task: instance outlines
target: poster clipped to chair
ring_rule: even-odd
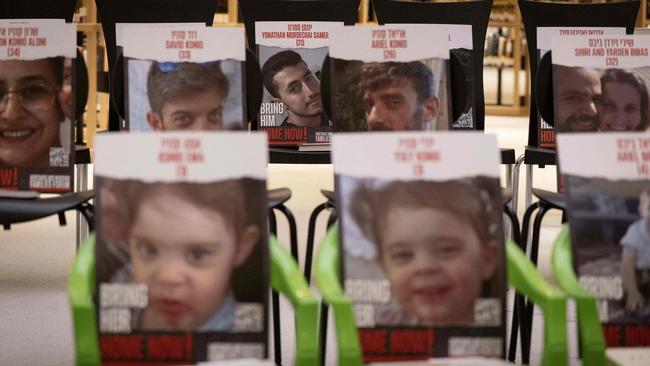
[[[650,37],[619,35],[594,35],[569,37],[555,36],[551,40],[554,110],[555,128],[558,134],[580,132],[600,132],[647,131],[650,121],[648,117],[648,85],[650,81],[650,60],[647,53],[650,48]],[[561,192],[565,185],[561,174],[558,174],[558,188]]]
[[[637,132],[605,134],[587,133],[558,135],[559,159],[565,173],[568,190],[568,212],[574,265],[580,284],[597,298],[599,315],[608,347],[646,347],[650,345],[650,134]]]
[[[341,224],[340,234],[341,274],[346,295],[353,301],[356,321],[365,362],[427,359],[431,357],[453,357],[468,356],[503,357],[505,332],[505,289],[504,244],[499,179],[499,154],[494,136],[468,132],[464,134],[411,132],[390,134],[378,133],[336,134],[333,139],[333,160]],[[464,159],[469,145],[477,159]]]
[[[244,29],[229,27],[206,27],[202,25],[186,24],[142,25],[120,26],[121,33],[129,35],[121,37],[125,67],[125,119],[122,128],[132,131],[170,131],[193,130],[213,131],[220,130],[246,130],[248,126],[246,114],[245,82],[244,78],[245,60]]]
[[[75,84],[76,34],[75,26],[61,20],[0,20],[0,189],[51,192],[68,192],[73,190],[74,158],[74,144],[73,133]]]
[[[138,133],[103,135],[97,137],[95,175],[97,230],[96,257],[96,304],[101,356],[105,365],[182,364],[238,358],[267,358],[267,303],[269,284],[269,268],[266,211],[266,181],[267,145],[264,135],[239,132],[222,133],[171,132],[167,133]],[[248,164],[239,164],[244,157]]]
[[[275,22],[255,22],[255,36],[263,86],[263,98],[257,121],[259,129],[267,132],[270,145],[321,145],[330,143],[332,128],[332,122],[325,113],[321,96],[321,78],[323,62],[329,51],[330,29],[343,26],[342,22]]]
[[[449,34],[447,28],[434,25],[388,25],[368,27],[340,27],[332,31],[330,49],[330,69],[331,107],[336,131],[369,131],[450,130],[452,125],[449,77]]]
[[[436,26],[446,29],[448,36],[450,56],[455,57],[461,67],[465,85],[466,97],[465,105],[460,114],[457,120],[453,121],[450,129],[459,130],[472,130],[476,128],[475,103],[474,96],[475,84],[472,75],[474,75],[473,58],[473,51],[472,28],[472,24],[441,24]],[[423,32],[431,31],[432,25],[423,25]],[[410,24],[411,27],[417,27],[417,24]],[[398,26],[401,24],[393,24]]]
[[[597,37],[607,35],[625,35],[626,27],[537,27],[537,43],[538,47],[537,54],[537,62],[539,63],[544,55],[551,50],[551,41],[554,36],[558,36],[564,38],[568,38],[584,36],[592,36]],[[538,114],[538,146],[544,148],[555,148],[556,144],[556,131],[554,127],[549,124]]]

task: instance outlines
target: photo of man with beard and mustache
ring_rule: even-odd
[[[332,111],[337,131],[408,131],[449,130],[449,100],[447,90],[445,60],[430,58],[421,60],[402,62],[391,61],[381,62],[365,62],[354,60],[337,59],[333,61],[336,71],[333,77],[332,96]]]
[[[433,75],[431,71],[424,63],[417,61],[406,63],[392,62],[364,64],[361,70],[361,86],[363,93],[363,103],[368,131],[389,130],[426,130],[430,122],[438,113],[439,99],[433,94]]]
[[[597,70],[580,67],[570,67],[559,65],[553,65],[554,81],[554,95],[556,114],[555,113],[556,125],[558,132],[590,132],[597,131],[599,125],[597,108],[602,94],[600,76]]]

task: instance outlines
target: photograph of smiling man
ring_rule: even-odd
[[[34,39],[23,46],[14,47],[0,46],[0,88],[0,188],[49,192],[71,191],[72,187],[74,148],[72,144],[73,95],[72,64],[76,54],[74,30],[69,24],[48,21],[41,22],[31,21],[0,21],[0,29],[13,29],[15,34],[24,34],[23,38],[16,36],[17,40]],[[48,45],[60,40],[60,44]],[[61,32],[58,36],[53,32]],[[34,36],[28,38],[27,33]]]

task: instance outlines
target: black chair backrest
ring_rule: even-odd
[[[460,2],[419,2],[392,0],[372,0],[379,24],[394,23],[458,24],[468,24],[472,26],[473,61],[472,59],[474,90],[473,96],[475,116],[476,115],[475,128],[483,131],[485,118],[484,97],[483,71],[484,43],[492,4],[492,0],[487,0]],[[452,80],[463,80],[462,71],[451,62],[451,74]],[[454,106],[454,115],[458,115],[455,100],[462,101],[454,91],[452,83],[452,91]]]
[[[590,3],[586,4],[541,2],[535,1],[519,0],[519,5],[528,45],[528,52],[531,69],[531,99],[528,141],[529,146],[538,146],[538,123],[539,107],[545,109],[544,116],[552,116],[552,88],[550,67],[546,67],[542,73],[538,75],[537,54],[537,27],[558,27],[562,26],[583,27],[625,27],[628,34],[632,35],[640,1],[628,1],[609,3]],[[543,100],[538,98],[538,94],[543,94]]]
[[[5,0],[0,3],[0,19],[65,19],[67,23],[72,21],[76,4],[76,0]]]
[[[115,23],[158,23],[187,22],[204,23],[212,26],[217,0],[95,0],[101,20],[107,50],[109,65],[109,78],[111,82],[116,79],[113,74],[117,60],[116,47]],[[109,130],[119,130],[119,118],[115,112],[114,105],[112,102],[109,118]],[[112,92],[110,97],[115,98]]]

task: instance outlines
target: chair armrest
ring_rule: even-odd
[[[339,273],[340,263],[338,236],[338,224],[335,224],[327,233],[319,248],[316,258],[316,281],[323,297],[326,302],[333,308],[336,328],[338,351],[338,364],[354,366],[362,364],[362,354],[355,321],[353,305],[350,299],[346,297],[341,286]],[[319,326],[327,326],[327,324],[322,324]]]
[[[594,296],[582,288],[574,270],[569,231],[568,225],[565,225],[558,236],[555,242],[552,253],[552,264],[553,272],[560,286],[560,288],[576,301],[581,355],[583,360],[583,364],[607,365],[609,362],[606,357],[605,351],[606,345],[599,318],[597,307],[597,302]]]
[[[69,300],[72,308],[75,338],[76,360],[76,365],[100,365],[100,355],[97,334],[97,327],[95,313],[95,306],[93,302],[93,295],[95,291],[95,238],[93,234],[79,249],[76,256],[69,276],[68,285]]]
[[[306,281],[292,256],[278,241],[275,236],[270,236],[269,244],[271,267],[271,287],[288,298],[294,308],[296,327],[296,366],[317,365],[320,360],[317,325],[319,313],[317,300],[312,296]]]
[[[540,306],[544,314],[544,348],[542,356],[542,365],[568,365],[566,317],[566,295],[546,282],[517,244],[509,240],[506,244],[507,262],[508,282],[518,291]]]

